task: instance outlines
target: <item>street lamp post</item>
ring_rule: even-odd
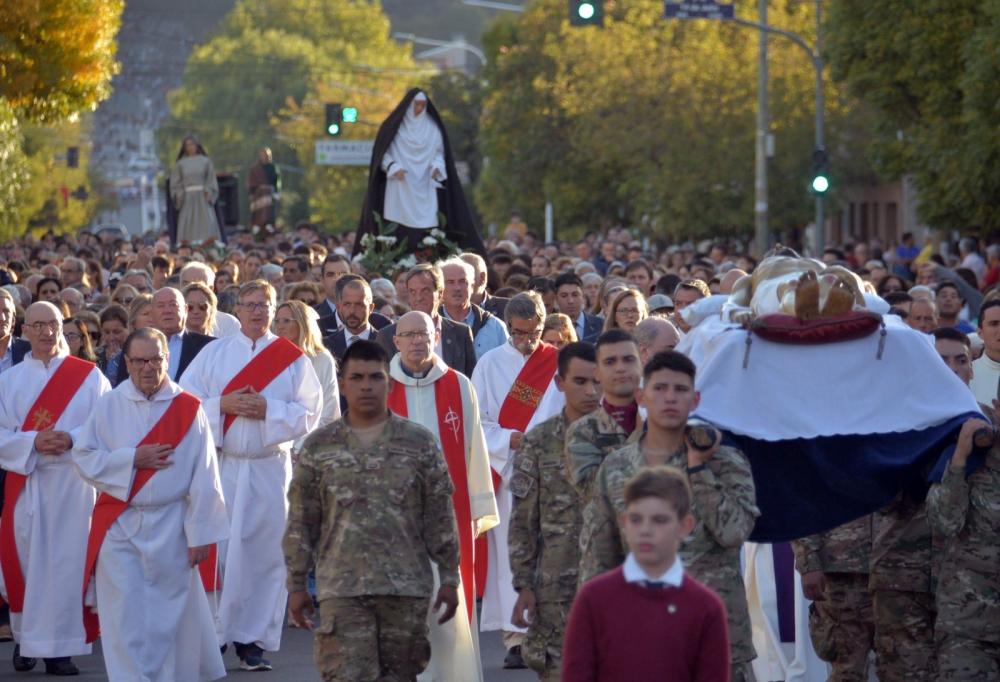
[[[469,44],[463,40],[446,41],[418,36],[411,33],[396,32],[392,34],[393,38],[410,42],[437,47],[450,47],[464,50],[474,55],[480,60],[481,64],[485,66],[487,61],[483,51]]]

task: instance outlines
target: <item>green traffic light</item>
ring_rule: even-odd
[[[826,176],[818,175],[813,179],[812,184],[813,191],[817,193],[825,193],[829,188],[829,180]]]
[[[346,123],[356,123],[358,120],[358,109],[355,107],[345,107],[342,111],[342,121]]]
[[[583,2],[578,7],[577,11],[580,18],[588,21],[594,17],[596,10],[594,4],[589,2]]]
[[[340,130],[339,124],[335,123],[330,123],[327,129],[327,131],[331,136],[335,136],[339,134]]]

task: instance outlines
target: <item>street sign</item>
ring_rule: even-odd
[[[374,140],[316,140],[315,145],[315,161],[316,165],[339,166],[369,166],[374,145]]]
[[[699,0],[686,2],[664,2],[664,17],[678,19],[732,19],[734,15],[734,4],[723,4],[709,0]]]

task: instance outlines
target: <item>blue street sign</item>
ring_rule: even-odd
[[[734,15],[734,4],[722,4],[709,0],[698,0],[686,2],[665,2],[664,9],[664,17],[678,19],[732,19]]]

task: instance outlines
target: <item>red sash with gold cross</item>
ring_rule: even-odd
[[[85,600],[89,582],[94,572],[98,555],[108,530],[127,507],[129,503],[157,471],[156,469],[139,469],[135,473],[127,502],[105,493],[99,495],[94,509],[87,547],[83,585],[83,597]],[[198,398],[185,391],[174,397],[164,413],[148,433],[136,446],[164,444],[177,448],[187,434],[197,415],[201,403]],[[84,606],[84,622],[88,643],[94,642],[99,634],[99,623],[97,614]]]
[[[279,375],[299,358],[303,356],[303,351],[297,346],[283,337],[278,337],[249,362],[230,380],[221,393],[224,396],[249,386],[259,393]],[[212,592],[221,589],[221,576],[218,569],[217,545],[213,544],[210,548],[208,558],[199,564],[199,570],[206,592]],[[223,420],[223,439],[238,415],[226,414]]]
[[[520,371],[501,407],[497,421],[502,428],[509,429],[524,433],[535,413],[557,369],[558,351],[556,347],[542,342],[534,351]],[[487,575],[486,561],[476,564],[476,573],[477,595],[484,595]],[[485,557],[488,551],[488,544],[484,535],[476,541],[476,555]],[[492,478],[496,495],[500,491],[502,480],[500,474],[491,468]]]
[[[66,356],[49,379],[27,414],[21,427],[22,432],[49,430],[53,428],[95,365],[73,356]],[[0,523],[0,562],[7,591],[7,599],[12,613],[21,613],[23,608],[25,581],[17,551],[14,529],[14,509],[28,479],[26,475],[7,471],[4,487],[4,501]]]
[[[460,570],[469,620],[472,621],[475,577],[473,546],[473,523],[468,485],[464,428],[464,416],[460,386],[456,371],[449,368],[445,374],[434,383],[436,412],[438,419],[438,428],[444,454],[454,489],[453,500],[459,536],[460,556]],[[391,411],[405,419],[408,415],[405,385],[399,382],[394,382],[388,397],[388,406]]]

